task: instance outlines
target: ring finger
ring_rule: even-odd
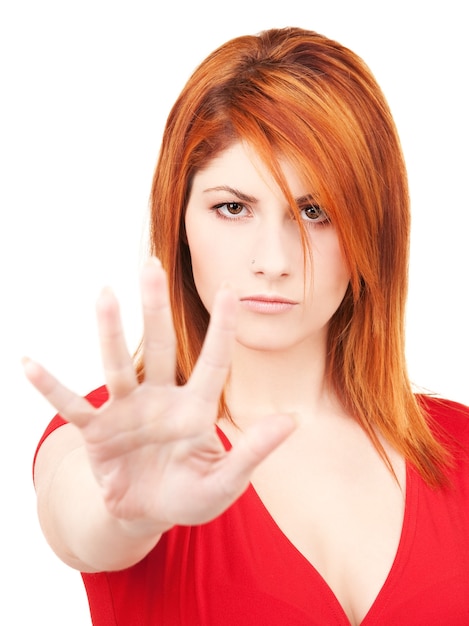
[[[106,383],[110,395],[114,397],[122,397],[134,390],[138,385],[134,364],[127,347],[122,327],[118,302],[110,288],[105,288],[100,295],[96,304],[99,337],[102,359]]]

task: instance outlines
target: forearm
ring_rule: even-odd
[[[63,456],[47,479],[38,482],[37,489],[39,519],[45,536],[52,548],[63,561],[72,567],[81,571],[110,571],[129,567],[143,558],[157,542],[165,528],[155,523],[122,521],[110,515],[105,505],[101,491],[91,471],[84,447],[77,447]]]

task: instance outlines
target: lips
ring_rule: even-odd
[[[270,294],[257,294],[248,296],[240,298],[241,305],[248,310],[258,313],[271,314],[285,313],[293,309],[298,303],[282,296]]]
[[[269,295],[257,294],[253,295],[247,296],[240,298],[240,301],[245,301],[250,300],[264,302],[273,302],[291,304],[298,304],[294,301],[281,296],[273,295]]]

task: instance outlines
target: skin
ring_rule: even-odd
[[[335,230],[324,212],[310,197],[314,190],[306,188],[292,167],[286,161],[281,161],[284,175],[300,210],[311,246],[313,262],[307,262],[307,276],[303,272],[303,256],[299,228],[281,191],[264,165],[250,147],[243,143],[235,143],[195,176],[186,212],[185,224],[197,291],[209,312],[217,290],[224,281],[228,281],[240,299],[236,339],[239,348],[248,351],[282,352],[293,349],[315,350],[325,345],[329,320],[343,299],[350,277]],[[271,297],[292,301],[292,307],[262,306],[258,297]]]
[[[176,524],[200,524],[214,518],[226,509],[247,487],[252,469],[295,428],[292,417],[277,415],[255,425],[228,455],[212,428],[217,417],[218,401],[229,367],[236,322],[236,298],[230,290],[221,289],[214,300],[212,319],[203,350],[192,376],[184,387],[176,387],[174,378],[175,345],[165,275],[158,261],[152,259],[142,272],[142,294],[145,334],[145,381],[139,385],[124,339],[117,301],[109,289],[103,292],[97,303],[97,314],[105,378],[111,399],[98,409],[65,387],[39,364],[27,359],[24,364],[27,378],[69,423],[51,434],[41,447],[37,457],[35,472],[39,519],[46,538],[59,557],[71,566],[85,572],[120,569],[138,562],[155,544],[163,532]]]
[[[312,206],[313,189],[307,189],[287,161],[280,160],[282,170],[305,224],[312,258],[307,258],[305,277],[300,232],[284,196],[255,152],[246,144],[236,143],[195,176],[187,208],[185,224],[197,290],[209,312],[219,283],[227,280],[241,300],[226,398],[236,427],[226,418],[218,423],[233,444],[237,444],[263,414],[293,413],[298,428],[253,471],[250,480],[265,507],[287,538],[316,568],[335,593],[352,624],[359,624],[375,599],[389,571],[397,549],[403,517],[405,473],[403,461],[383,442],[399,478],[399,485],[392,478],[361,428],[344,410],[325,377],[328,326],[345,293],[350,278],[335,229],[320,208]],[[260,298],[271,295],[295,304],[282,308],[257,302]]]
[[[70,423],[50,434],[39,450],[35,470],[39,517],[46,539],[64,563],[85,572],[119,569],[135,564],[149,552],[164,532],[176,524],[193,525],[211,520],[228,508],[251,482],[279,528],[322,575],[333,590],[352,624],[360,623],[383,584],[397,550],[403,515],[404,463],[383,441],[400,482],[396,483],[362,430],[341,406],[325,377],[327,326],[347,290],[349,275],[334,226],[312,199],[315,191],[306,187],[285,160],[279,163],[298,206],[291,208],[267,170],[250,146],[237,142],[195,175],[184,220],[197,290],[212,317],[201,355],[187,385],[176,387],[174,377],[176,348],[165,274],[157,259],[151,259],[143,269],[141,283],[144,335],[145,381],[139,385],[125,341],[116,297],[104,289],[96,306],[105,380],[111,397],[99,410],[68,389],[40,365],[26,359],[25,372],[30,381]],[[214,429],[223,388],[235,425],[223,416],[218,423],[234,447],[226,453]],[[291,210],[298,210],[305,221],[311,256],[307,258],[305,277],[300,232]]]

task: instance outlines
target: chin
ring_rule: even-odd
[[[278,352],[283,353],[303,347],[308,346],[309,351],[313,344],[311,337],[305,338],[282,337],[277,334],[274,337],[273,334],[264,334],[258,333],[254,335],[249,336],[245,335],[238,335],[236,338],[237,343],[244,348],[259,352],[274,353]]]

